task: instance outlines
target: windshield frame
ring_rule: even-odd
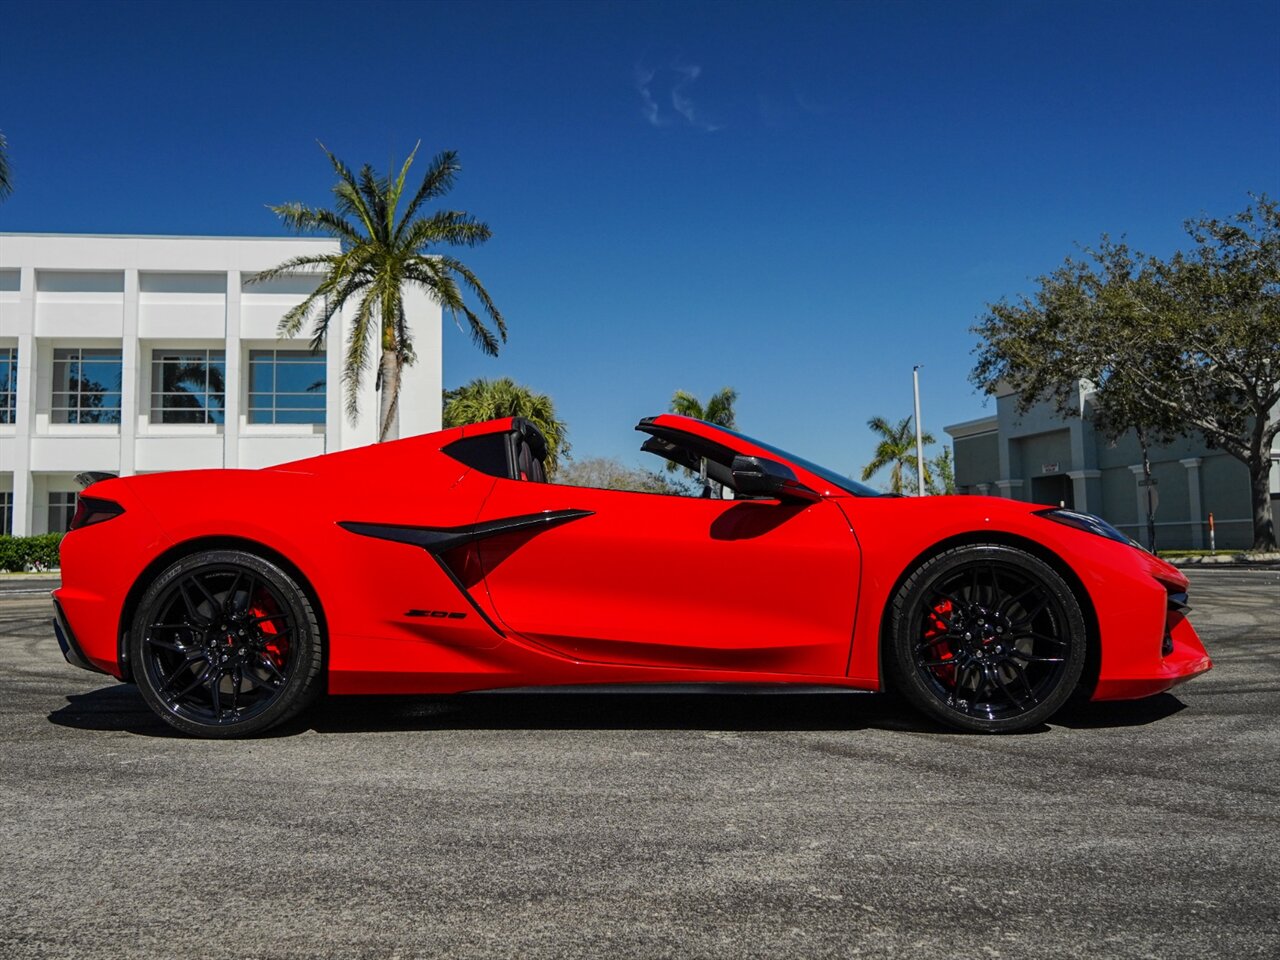
[[[886,494],[846,477],[831,469],[820,465],[771,444],[723,426],[703,421],[709,426],[736,439],[770,452],[780,459],[791,462],[842,491],[856,497],[884,497]]]

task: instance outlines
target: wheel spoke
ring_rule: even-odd
[[[942,590],[936,587],[932,587],[932,592],[935,596],[948,602],[955,608],[965,606],[964,601],[960,599],[955,595]]]
[[[1015,647],[1009,652],[1009,656],[1016,657],[1027,663],[1064,663],[1066,658],[1037,656],[1023,652]]]
[[[216,597],[210,592],[208,588],[198,576],[192,574],[187,579],[196,586],[210,607],[211,615],[220,609],[220,605]]]
[[[234,608],[234,601],[238,587],[244,575],[244,570],[237,570],[233,580],[225,595],[222,606],[224,612],[228,615],[232,615],[236,612]]]
[[[1028,698],[1033,704],[1038,703],[1038,700],[1022,666],[1015,661],[1009,660],[1005,662],[1011,668],[1025,690]]]
[[[252,607],[253,600],[253,596],[257,589],[257,578],[252,574],[248,574],[248,585],[245,590],[245,599],[243,608],[240,612],[247,615]]]
[[[1000,687],[1006,695],[1019,710],[1025,709],[1023,701],[1018,697],[1008,685],[1000,671],[999,665],[994,670],[995,679]]]
[[[178,583],[178,589],[184,604],[191,619],[201,626],[206,626],[212,621],[199,613],[198,605],[194,602],[187,588],[185,580]]]
[[[144,642],[150,645],[182,654],[187,654],[190,648],[185,645],[173,641],[157,639],[149,634],[144,638]]]
[[[241,673],[243,679],[247,681],[256,689],[263,689],[274,692],[279,689],[279,686],[259,676],[250,664],[248,669],[242,669]]]
[[[957,666],[957,661],[953,658],[941,659],[925,661],[917,661],[917,666],[928,669],[951,666]]]
[[[195,678],[185,688],[171,695],[170,699],[175,701],[180,699],[206,682],[215,671],[211,660],[204,670],[198,673]],[[164,685],[161,692],[169,687],[182,676],[180,671],[176,671]]]
[[[1041,599],[1031,611],[1027,612],[1020,618],[1011,621],[1015,626],[1022,625],[1029,626],[1048,606],[1050,601],[1047,596]]]
[[[279,681],[284,681],[284,676],[269,656],[264,653],[260,653],[258,659],[259,664],[267,669]]]
[[[1002,602],[998,608],[1001,613],[1007,613],[1025,599],[1040,589],[1039,585],[1034,583],[1022,592]]]
[[[1068,647],[1069,643],[1065,640],[1052,636],[1031,631],[1024,631],[1010,635],[1007,639],[1011,642],[1023,639],[1029,639],[1046,643],[1060,647]]]
[[[216,719],[220,719],[222,714],[221,703],[221,693],[220,689],[221,683],[224,673],[218,671],[215,672],[209,687],[213,713]]]

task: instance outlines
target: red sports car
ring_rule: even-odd
[[[1042,724],[1077,690],[1097,700],[1155,695],[1210,668],[1210,660],[1187,618],[1187,579],[1095,516],[1014,501],[979,497],[904,498],[880,494],[828,470],[741,434],[689,418],[665,414],[639,423],[647,451],[703,477],[702,497],[575,487],[546,481],[543,435],[522,418],[494,421],[253,471],[213,470],[102,479],[85,489],[61,549],[63,584],[54,594],[56,634],[69,662],[135,683],[155,713],[183,732],[215,738],[255,734],[296,715],[326,689],[332,694],[429,694],[547,685],[713,683],[798,684],[896,690],[933,719],[966,730],[1007,733]]]

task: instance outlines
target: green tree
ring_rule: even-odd
[[[691,496],[694,492],[679,480],[652,470],[628,467],[615,458],[595,457],[575,460],[562,466],[556,476],[556,482],[565,485],[659,494]]]
[[[1043,399],[1052,399],[1063,414],[1078,415],[1077,389],[1082,379],[1095,387],[1095,419],[1103,434],[1112,438],[1136,430],[1146,463],[1149,444],[1196,432],[1247,466],[1251,490],[1254,549],[1275,550],[1276,538],[1269,491],[1272,446],[1280,430],[1280,206],[1263,195],[1229,220],[1205,218],[1185,223],[1194,247],[1162,261],[1107,239],[1038,280],[1034,294],[993,304],[973,329],[981,338],[972,380],[991,393],[1003,381],[1018,391],[1021,411]]]
[[[567,459],[571,448],[565,423],[557,417],[552,399],[508,378],[490,379],[478,378],[458,388],[444,392],[443,423],[447,428],[509,417],[523,417],[538,427],[547,442],[548,452],[546,468],[549,477],[555,476],[560,466],[561,457]]]
[[[879,437],[872,461],[864,467],[860,478],[865,482],[884,467],[889,467],[889,493],[904,494],[904,473],[915,479],[918,472],[916,442],[912,415],[893,424],[878,415],[868,420],[868,427]],[[929,485],[932,481],[931,465],[926,460],[925,467],[925,483]],[[933,435],[925,431],[922,438],[924,445],[932,445],[935,441]]]
[[[420,185],[401,211],[406,178],[418,150],[416,146],[395,177],[379,175],[366,163],[356,175],[328,150],[324,151],[338,176],[333,210],[291,203],[270,208],[295,232],[328,234],[340,242],[338,253],[298,256],[253,277],[256,282],[288,274],[311,273],[320,277],[316,290],[281,319],[278,332],[283,337],[294,336],[313,318],[312,347],[317,350],[327,335],[332,320],[350,301],[357,305],[345,348],[344,374],[347,414],[354,419],[358,414],[358,391],[373,354],[380,356],[376,384],[380,397],[379,440],[389,439],[395,426],[402,368],[415,360],[413,333],[404,305],[405,288],[420,288],[459,324],[464,317],[474,341],[485,354],[496,355],[507,334],[505,321],[481,282],[466,265],[440,247],[480,245],[491,237],[490,227],[466,212],[451,210],[426,211],[425,204],[448,193],[460,168],[455,152],[441,152],[431,161]],[[464,287],[474,295],[492,327],[465,302]]]
[[[926,490],[931,495],[953,495],[956,491],[954,473],[954,463],[951,447],[944,445],[940,453],[927,462],[932,475],[927,481]]]
[[[738,395],[737,390],[726,386],[711,396],[705,406],[691,393],[681,390],[674,392],[669,408],[671,413],[687,416],[730,429],[736,429],[736,418],[734,408]]]
[[[4,134],[0,132],[0,202],[12,194],[12,172],[8,156],[8,145]]]

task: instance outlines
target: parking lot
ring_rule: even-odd
[[[436,700],[329,700],[281,736],[249,742],[201,742],[177,737],[149,713],[134,688],[65,665],[51,636],[48,600],[30,583],[0,587],[0,955],[7,957],[830,957],[1235,957],[1280,955],[1280,571],[1205,570],[1192,572],[1192,617],[1217,663],[1210,675],[1147,701],[1076,706],[1039,733],[997,738],[940,733],[886,697],[854,694],[488,694]]]

